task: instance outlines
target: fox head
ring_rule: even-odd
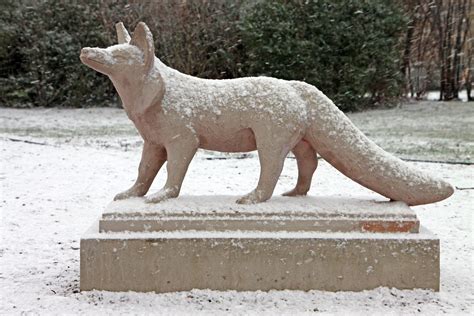
[[[116,24],[116,29],[118,40],[118,44],[105,48],[94,48],[86,47],[81,49],[80,59],[84,64],[93,69],[108,76],[113,83],[122,100],[124,106],[127,110],[138,110],[147,107],[156,102],[158,98],[162,97],[164,92],[164,83],[159,73],[155,68],[155,59],[153,38],[152,34],[146,24],[142,22],[138,23],[131,37],[121,22]]]

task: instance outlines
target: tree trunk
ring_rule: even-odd
[[[433,23],[432,21],[433,26],[436,26],[438,37],[437,39],[440,69],[440,79],[439,88],[440,90],[439,101],[442,101],[444,97],[445,68],[444,57],[444,48],[443,50],[444,42],[444,36],[443,27],[441,19],[442,4],[442,0],[436,0],[436,4],[431,7],[432,15]]]
[[[406,35],[404,43],[404,49],[402,61],[401,71],[404,77],[406,83],[405,90],[405,94],[406,96],[409,92],[411,97],[413,97],[413,86],[410,65],[410,57],[413,38],[415,27],[415,22],[418,11],[419,6],[415,4],[414,8],[410,6],[407,10],[408,11],[412,12],[407,27]],[[411,4],[411,2],[408,3]]]
[[[443,47],[444,51],[445,75],[445,82],[444,80],[445,88],[445,95],[444,99],[448,101],[453,99],[453,91],[452,60],[453,56],[452,55],[452,41],[451,41],[453,30],[453,10],[454,8],[452,4],[451,0],[448,0],[448,9],[446,18],[445,29],[447,34],[444,37],[445,42]]]

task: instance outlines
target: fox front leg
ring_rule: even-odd
[[[185,139],[180,139],[166,147],[167,155],[167,169],[168,177],[165,186],[159,191],[145,198],[147,203],[157,203],[170,198],[174,198],[178,196],[186,173],[189,165],[197,150],[198,146],[198,140],[194,137],[190,137]]]
[[[118,200],[125,199],[130,197],[134,197],[143,196],[147,193],[152,183],[158,172],[161,168],[165,162],[167,157],[164,147],[151,144],[145,141],[144,145],[141,159],[138,171],[138,176],[136,181],[134,185],[129,189],[116,195],[113,200]]]

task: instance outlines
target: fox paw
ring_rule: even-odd
[[[255,190],[250,193],[242,197],[235,202],[238,204],[254,204],[258,203],[263,202],[269,199],[271,197],[264,197],[263,193],[260,191]]]
[[[161,190],[157,192],[146,197],[145,200],[146,203],[159,203],[168,199],[177,197],[179,193],[175,190],[171,189],[161,189]]]
[[[130,189],[115,195],[115,196],[113,200],[115,201],[120,200],[127,199],[131,197],[135,197],[142,196],[145,194],[141,194],[134,189]]]
[[[303,191],[299,190],[296,188],[295,188],[291,190],[282,194],[284,196],[292,197],[299,196],[303,196],[307,195],[307,191]]]

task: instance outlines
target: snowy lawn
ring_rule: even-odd
[[[115,109],[62,110],[52,109],[26,110],[0,109],[0,180],[1,184],[0,263],[0,314],[96,314],[110,313],[139,314],[216,313],[228,311],[238,314],[287,314],[319,312],[330,314],[409,314],[413,313],[436,314],[468,314],[473,312],[473,186],[474,166],[468,165],[413,162],[417,167],[435,173],[460,188],[451,198],[436,204],[415,207],[421,223],[441,238],[441,291],[437,293],[423,290],[405,291],[383,288],[358,293],[350,292],[333,293],[316,291],[224,292],[201,290],[168,294],[91,292],[79,293],[79,239],[115,194],[131,185],[134,180],[140,156],[140,140],[123,111]],[[473,118],[472,105],[465,103],[430,103],[426,102],[391,110],[351,114],[357,124],[382,146],[405,157],[424,160],[473,161]],[[255,187],[259,171],[258,158],[254,155],[228,155],[199,152],[193,161],[184,183],[182,195],[210,195],[215,194],[238,195],[246,193]],[[321,162],[310,195],[329,195],[377,197],[377,195],[347,179],[326,163]],[[275,194],[293,188],[297,175],[295,159],[288,158]],[[166,173],[162,171],[152,187],[153,192],[163,185]]]
[[[405,104],[401,107],[387,110],[378,110],[355,113],[349,113],[349,117],[361,130],[384,149],[401,157],[413,159],[436,161],[474,162],[474,107],[471,102],[436,102],[422,101],[417,103]],[[68,144],[78,146],[86,145],[98,148],[115,148],[125,150],[140,150],[141,140],[133,125],[129,120],[122,109],[104,108],[96,109],[13,109],[1,108],[0,113],[0,134],[17,139],[28,139],[55,145]]]

